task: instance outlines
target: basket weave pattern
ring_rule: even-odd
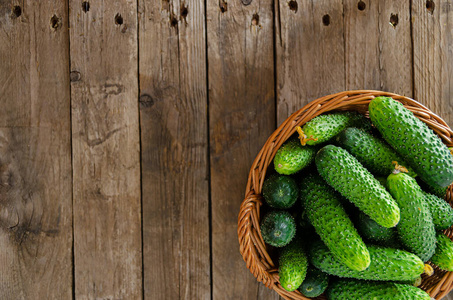
[[[285,299],[310,299],[301,295],[299,291],[288,292],[279,284],[278,268],[268,253],[259,228],[260,218],[260,207],[263,203],[261,192],[267,169],[281,145],[296,131],[296,126],[301,126],[313,118],[323,113],[335,110],[352,110],[368,115],[368,103],[377,96],[389,96],[399,101],[438,134],[447,146],[453,146],[453,132],[443,120],[424,106],[413,99],[387,92],[367,90],[357,90],[355,91],[347,91],[323,97],[311,102],[301,109],[294,113],[280,125],[268,139],[256,157],[250,170],[247,183],[245,198],[241,205],[238,220],[238,235],[241,254],[248,268],[255,277],[269,288],[273,289]],[[445,272],[432,265],[435,271],[431,277],[423,276],[421,288],[429,293],[434,299],[442,299],[452,288],[453,272]],[[446,201],[452,204],[452,185],[447,190]],[[453,235],[453,228],[444,231],[451,239]],[[314,299],[325,300],[326,296],[322,295]]]

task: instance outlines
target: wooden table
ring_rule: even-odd
[[[102,1],[0,0],[0,299],[278,299],[277,295],[257,282],[247,269],[238,251],[237,214],[244,193],[248,170],[255,156],[273,130],[294,111],[319,96],[350,89],[379,89],[413,97],[453,124],[453,3],[446,0],[364,1],[336,0],[116,0]]]

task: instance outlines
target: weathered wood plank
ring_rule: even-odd
[[[341,0],[332,1],[292,0],[290,1],[277,1],[276,14],[277,103],[277,116],[278,124],[282,123],[289,115],[309,102],[319,97],[344,90],[345,86],[345,59],[343,15],[343,5]]]
[[[412,51],[410,25],[410,1],[363,1],[349,0],[344,2],[345,48],[346,89],[375,89],[393,92],[412,97]]]
[[[69,40],[67,25],[68,19],[66,2],[42,1],[0,1],[0,222],[0,299],[72,299],[72,190],[69,70],[68,66]],[[51,27],[51,18],[58,21],[54,28]]]
[[[271,0],[257,0],[229,1],[207,1],[207,29],[208,53],[210,153],[211,165],[212,237],[213,299],[278,299],[278,295],[257,282],[247,269],[238,249],[237,226],[237,218],[240,204],[243,199],[249,169],[255,156],[275,127],[274,75],[273,48],[273,9]]]
[[[141,240],[139,117],[138,112],[138,87],[137,6],[136,1],[89,2],[89,7],[80,1],[70,0],[70,11],[71,77],[73,166],[75,295],[77,299],[142,299],[142,263]]]
[[[143,215],[144,271],[145,299],[211,299],[210,275],[208,154],[206,54],[205,21],[205,7],[203,1],[193,0],[180,1],[176,0],[165,1],[139,0],[140,54],[140,114],[142,158]]]
[[[453,33],[451,29],[453,25],[453,5],[452,1],[442,0],[428,1],[414,0],[412,6],[413,37],[414,51],[414,98],[426,105],[432,110],[443,118],[448,124],[452,124],[453,120],[452,98],[453,90],[453,56],[451,50],[453,46]]]

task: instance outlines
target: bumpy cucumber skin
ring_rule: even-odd
[[[285,209],[292,207],[297,200],[299,196],[299,190],[296,181],[292,178],[288,176],[282,175],[278,175],[274,174],[265,180],[263,185],[262,194],[265,200],[268,205],[274,208]]]
[[[391,282],[379,282],[365,281],[346,279],[342,279],[332,282],[327,292],[327,296],[329,300],[363,300],[367,299],[378,300],[431,300],[431,297],[424,291],[416,287],[404,284],[400,284]]]
[[[369,107],[370,117],[373,123],[381,133],[384,139],[408,162],[418,175],[427,183],[434,186],[446,187],[453,182],[453,157],[446,145],[442,143],[441,139],[425,124],[416,117],[398,101],[388,97],[377,97],[370,102]]]
[[[382,140],[374,136],[370,133],[360,129],[352,127],[349,127],[344,130],[335,138],[337,143],[343,148],[353,155],[360,162],[372,173],[379,176],[388,176],[394,169],[393,161],[397,161],[399,165],[405,166],[408,170],[410,176],[415,177],[415,172],[410,167],[389,145]]]
[[[389,243],[393,240],[397,238],[395,228],[387,228],[380,225],[373,220],[363,212],[359,212],[357,223],[357,228],[362,237],[371,242],[375,242],[379,244],[384,244]]]
[[[436,236],[437,240],[437,244],[435,254],[431,257],[431,262],[438,266],[441,269],[447,271],[453,271],[453,242],[443,233],[439,232]]]
[[[390,228],[396,226],[400,219],[400,214],[398,206],[395,201],[389,193],[374,177],[370,172],[361,165],[359,161],[345,150],[339,147],[328,145],[319,150],[315,158],[316,165],[319,173],[329,185],[339,192],[351,202],[375,221],[382,226]]]
[[[422,191],[415,180],[415,179],[404,173],[390,174],[387,179],[390,192],[397,202],[401,213],[401,221],[397,226],[397,230],[400,240],[406,249],[417,255],[425,262],[429,260],[434,253],[436,245],[435,228],[431,214]]]
[[[274,158],[274,168],[278,173],[286,175],[290,175],[296,173],[304,168],[310,164],[313,160],[316,152],[316,148],[309,146],[302,146],[298,139],[291,139],[291,140],[282,145],[277,152]]]
[[[267,244],[277,247],[281,247],[285,246],[291,242],[295,235],[296,231],[296,224],[294,218],[288,212],[284,211],[272,211],[265,215],[260,225],[260,228],[263,239]]]
[[[311,247],[309,253],[309,261],[315,267],[328,274],[342,277],[369,280],[378,280],[383,281],[398,280],[411,280],[416,277],[421,275],[424,271],[424,265],[420,258],[414,254],[401,250],[371,245],[367,245],[370,254],[371,262],[369,267],[362,271],[356,271],[348,268],[338,260],[326,246],[320,242],[314,242]]]
[[[453,210],[451,206],[444,200],[432,194],[424,192],[423,193],[425,197],[425,201],[428,205],[432,216],[434,225],[436,230],[444,230],[448,228],[453,225]]]
[[[307,145],[316,145],[328,141],[344,129],[349,126],[358,126],[367,128],[371,128],[370,122],[362,115],[356,112],[338,112],[335,113],[320,115],[314,118],[305,124],[302,129],[307,138],[312,138],[318,140],[311,140],[307,141]]]
[[[280,254],[279,261],[279,273],[280,283],[285,290],[289,291],[293,291],[297,289],[301,285],[305,278],[307,273],[308,263],[307,257],[304,251],[302,243],[299,239],[295,239],[289,244],[283,248]]]
[[[328,286],[329,278],[328,274],[324,273],[316,268],[310,266],[308,269],[306,278],[305,279],[299,288],[299,290],[304,296],[313,298],[318,296],[322,294],[326,290]]]
[[[301,193],[304,199],[303,202],[309,220],[322,240],[332,252],[336,258],[350,268],[358,271],[366,269],[370,263],[370,257],[367,248],[338,199],[334,191],[317,175],[309,175],[301,182]]]

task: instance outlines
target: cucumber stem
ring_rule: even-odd
[[[301,127],[299,126],[297,126],[296,129],[299,135],[298,139],[299,137],[302,146],[305,146],[307,142],[311,140],[315,141],[319,140],[317,138],[313,138],[313,136],[311,136],[308,138],[304,133]]]
[[[405,173],[409,173],[408,172],[407,168],[403,167],[405,166],[399,165],[397,161],[392,161],[392,164],[396,165],[395,166],[395,168],[392,173],[395,174],[397,174],[401,172]]]
[[[424,273],[428,275],[429,276],[433,275],[434,274],[434,270],[433,269],[429,264],[425,264],[424,267]]]

